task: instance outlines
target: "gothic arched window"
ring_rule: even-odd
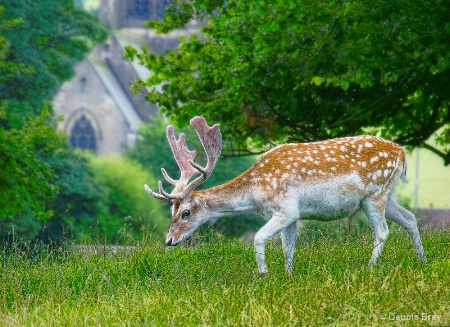
[[[128,16],[133,18],[135,19],[139,19],[148,20],[150,17],[150,5],[149,0],[128,0]]]
[[[173,2],[173,0],[127,0],[127,19],[148,20],[161,20],[164,16],[164,10],[167,5]]]
[[[76,148],[86,149],[96,151],[96,139],[95,132],[90,122],[83,114],[75,123],[74,127],[72,129],[70,137],[70,142],[73,147]]]

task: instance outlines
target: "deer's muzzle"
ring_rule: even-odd
[[[174,246],[178,245],[182,242],[183,238],[182,236],[179,240],[175,240],[175,238],[173,237],[168,236],[166,240],[166,245],[170,246]]]

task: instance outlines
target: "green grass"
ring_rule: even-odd
[[[195,247],[165,248],[160,240],[148,239],[137,246],[135,251],[127,255],[104,254],[100,255],[58,250],[33,254],[31,250],[16,248],[3,251],[1,255],[0,326],[249,326],[296,326],[423,325],[450,325],[450,232],[436,232],[422,236],[429,262],[425,264],[416,261],[409,238],[404,231],[391,227],[391,233],[378,265],[372,269],[367,268],[373,240],[370,232],[366,228],[347,236],[345,230],[303,231],[297,246],[292,276],[283,271],[284,260],[280,246],[269,243],[267,259],[270,273],[266,278],[258,276],[252,247],[217,236],[198,242]],[[407,320],[382,320],[400,314],[404,319],[417,314],[419,321]],[[422,313],[439,317],[437,321],[421,321]]]

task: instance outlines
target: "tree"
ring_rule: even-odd
[[[50,169],[45,161],[50,156],[62,145],[62,139],[54,131],[52,124],[48,122],[49,118],[48,114],[44,111],[43,116],[31,120],[21,129],[4,130],[0,127],[0,148],[1,158],[0,165],[2,172],[0,179],[0,199],[3,204],[0,209],[0,217],[11,217],[25,211],[28,207],[35,212],[36,217],[45,220],[52,216],[52,212],[47,210],[46,206],[49,198],[53,198],[57,192],[54,182],[56,178],[54,171]]]
[[[41,240],[47,243],[54,242],[61,244],[68,239],[80,240],[81,235],[89,234],[90,229],[96,225],[96,217],[109,215],[105,196],[106,190],[96,181],[93,169],[84,155],[74,151],[65,138],[65,142],[51,158],[51,167],[55,173],[56,177],[54,183],[58,191],[54,199],[48,203],[48,208],[52,211],[53,215],[45,224],[43,229],[41,225],[40,231],[37,237]]]
[[[82,210],[76,210],[74,215],[68,215],[67,210],[81,198],[96,203],[100,194],[89,179],[86,163],[81,160],[76,164],[74,159],[75,155],[68,145],[65,137],[56,131],[56,124],[49,102],[54,92],[61,83],[73,75],[73,65],[84,56],[96,42],[106,38],[106,32],[98,23],[96,18],[73,7],[72,1],[13,1],[5,0],[0,7],[0,164],[1,173],[0,179],[0,237],[5,240],[11,239],[13,234],[16,239],[30,240],[37,236],[42,226],[51,216],[55,217],[43,233],[48,237],[54,238],[63,221],[67,225],[67,219],[83,215]],[[88,211],[95,211],[96,206],[91,206]]]
[[[2,97],[0,104],[0,168],[2,172],[0,179],[0,202],[3,204],[0,209],[0,217],[11,217],[30,210],[34,211],[36,217],[45,220],[53,214],[46,209],[47,199],[55,196],[57,191],[52,182],[55,178],[54,173],[44,161],[62,145],[62,138],[55,133],[54,126],[47,109],[43,110],[39,117],[30,117],[23,121],[22,129],[14,129],[8,128],[7,111],[9,103]],[[7,59],[10,52],[11,44],[5,37],[0,36],[0,69],[2,73],[0,77],[0,85],[6,84],[16,76],[30,72],[24,65],[17,65],[12,61]],[[16,19],[4,20],[4,8],[0,6],[0,30],[8,30],[20,24],[21,20]]]
[[[161,56],[127,47],[127,57],[138,60],[154,73],[146,81],[138,80],[134,85],[134,90],[148,92],[147,99],[159,105],[175,120],[183,126],[193,115],[202,114],[210,122],[223,122],[226,138],[235,140],[239,148],[255,149],[282,142],[318,140],[364,133],[378,134],[407,146],[428,148],[442,158],[445,165],[450,165],[450,93],[448,87],[450,80],[450,3],[441,0],[411,1],[398,0],[388,1],[265,1],[261,0],[239,1],[196,0],[191,2],[177,1],[168,9],[163,22],[153,22],[148,25],[163,33],[184,25],[193,18],[203,20],[202,36],[193,35],[189,40],[183,39],[177,48]],[[437,140],[437,145],[428,141],[432,136]]]

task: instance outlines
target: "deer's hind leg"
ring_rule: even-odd
[[[282,245],[285,261],[285,270],[289,273],[291,273],[296,241],[297,235],[297,230],[296,221],[289,225],[283,230],[281,232],[282,241]]]
[[[413,244],[418,260],[423,261],[427,260],[424,252],[419,232],[415,215],[406,209],[401,206],[391,197],[389,197],[387,202],[386,209],[386,218],[397,223],[401,226],[406,229],[409,235],[412,240]]]

